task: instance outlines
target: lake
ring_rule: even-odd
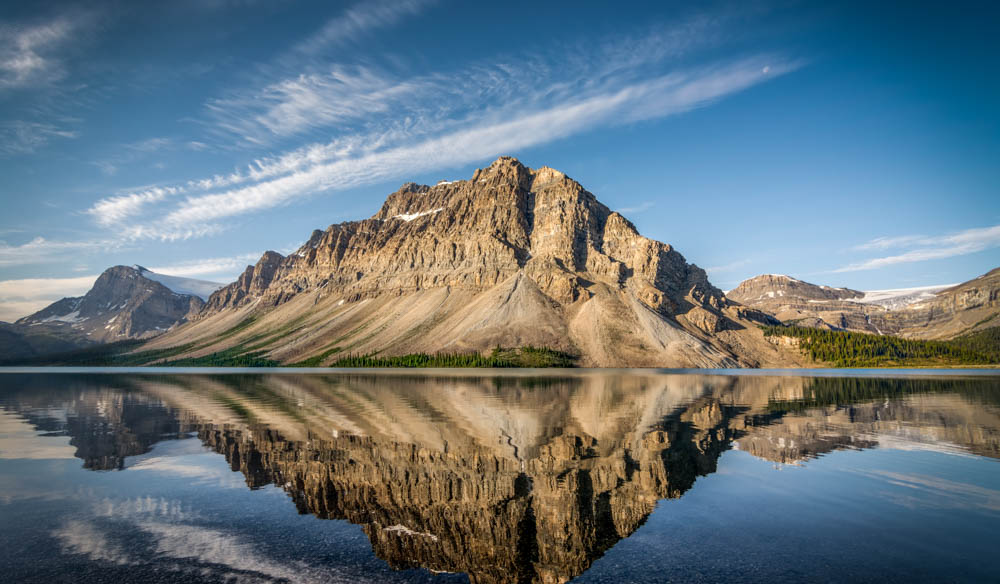
[[[0,372],[0,579],[11,582],[567,582],[888,582],[1000,582],[1000,375],[979,371],[760,371],[434,370],[354,371],[230,370],[36,370]]]

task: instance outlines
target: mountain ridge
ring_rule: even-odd
[[[325,352],[401,354],[410,352],[485,351],[497,346],[540,345],[580,355],[582,364],[601,366],[746,366],[799,362],[765,340],[754,323],[771,321],[765,314],[730,303],[700,267],[690,263],[670,245],[642,237],[631,222],[598,201],[594,195],[560,171],[546,167],[530,169],[511,157],[502,157],[484,169],[477,169],[469,180],[445,182],[432,186],[407,183],[390,195],[372,217],[313,231],[306,243],[288,257],[268,251],[235,282],[214,293],[193,321],[149,343],[152,349],[196,344],[189,357],[238,348],[253,348],[280,362],[293,362]],[[212,340],[251,318],[255,320],[221,341]]]
[[[330,364],[351,356],[370,355],[388,358],[410,354],[487,354],[499,347],[543,347],[578,358],[579,365],[606,367],[782,367],[812,365],[791,343],[763,333],[760,326],[782,324],[922,338],[948,338],[1000,324],[1000,269],[958,285],[868,292],[813,284],[781,273],[752,277],[725,294],[710,282],[704,270],[684,258],[672,245],[643,237],[632,223],[562,172],[548,167],[530,169],[512,157],[501,157],[467,179],[424,185],[408,182],[389,195],[373,216],[313,230],[303,245],[287,256],[269,250],[229,285],[159,274],[138,265],[110,267],[84,297],[65,298],[34,314],[0,328],[0,345],[11,359],[123,339],[147,339],[140,349],[194,363],[216,354],[248,362]]]
[[[889,334],[918,339],[946,339],[1000,325],[1000,267],[968,281],[957,284],[864,292],[816,285],[786,276],[762,275],[745,280],[726,294],[730,299],[771,314],[786,324],[881,334]],[[792,286],[786,285],[787,279],[799,283]]]

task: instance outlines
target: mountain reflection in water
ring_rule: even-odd
[[[105,375],[3,375],[2,407],[49,435],[66,435],[85,468],[97,471],[129,469],[131,457],[147,453],[154,443],[196,435],[207,448],[223,455],[233,470],[241,472],[251,489],[273,484],[283,489],[302,513],[361,525],[376,555],[394,568],[466,573],[472,582],[565,582],[583,573],[612,546],[641,527],[661,499],[681,498],[701,476],[712,474],[723,451],[735,448],[777,463],[794,464],[836,450],[885,446],[950,451],[1000,459],[1000,392],[996,378],[820,378],[704,375],[583,374],[561,377],[343,374]]]

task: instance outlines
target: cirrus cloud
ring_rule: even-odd
[[[874,239],[855,248],[861,250],[878,249],[911,248],[903,252],[853,263],[835,270],[833,272],[849,272],[876,269],[898,264],[918,262],[966,255],[1000,247],[1000,224],[988,227],[967,229],[955,233],[937,236],[912,235],[895,237],[883,237]]]

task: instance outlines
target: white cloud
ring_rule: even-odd
[[[0,281],[0,321],[10,322],[38,311],[55,301],[63,298],[83,295],[92,287],[98,275],[91,275],[72,278],[39,278],[8,280]]]
[[[57,19],[47,23],[31,26],[0,25],[0,89],[15,88],[55,80],[63,76],[61,62],[50,54],[69,38],[73,30],[73,23],[68,19]]]
[[[95,217],[99,224],[103,226],[110,226],[138,214],[148,205],[155,202],[161,201],[168,196],[184,192],[185,188],[181,186],[175,187],[153,187],[143,191],[101,199],[85,212]]]
[[[668,116],[693,109],[796,69],[801,64],[770,55],[679,69],[671,61],[699,48],[720,43],[723,19],[699,18],[632,37],[626,36],[575,46],[550,47],[468,66],[455,71],[407,75],[370,64],[349,66],[325,64],[313,49],[357,38],[371,27],[386,26],[427,6],[427,2],[395,3],[358,4],[274,63],[257,67],[261,83],[206,103],[208,134],[244,145],[259,145],[301,134],[331,132],[333,139],[254,159],[246,167],[170,185],[149,187],[102,198],[86,211],[103,227],[113,228],[123,240],[154,239],[173,241],[218,234],[231,224],[223,219],[296,203],[314,195],[478,162],[594,129]],[[206,142],[188,142],[187,148],[208,149]]]
[[[902,253],[867,260],[851,264],[835,270],[833,272],[846,272],[876,269],[897,264],[918,262],[960,256],[1000,247],[1000,224],[990,227],[974,228],[942,236],[907,236],[887,238],[878,238],[860,246],[856,249],[913,248]]]
[[[262,253],[256,252],[227,257],[208,258],[185,261],[163,266],[149,267],[151,271],[168,275],[187,277],[224,276],[218,281],[230,281],[235,279],[235,275],[243,271],[247,265],[254,264],[261,257]]]
[[[448,72],[435,72],[401,78],[398,69],[408,70],[397,62],[394,72],[379,68],[370,62],[352,66],[337,65],[303,53],[302,46],[313,46],[320,33],[272,65],[261,66],[257,83],[206,102],[210,132],[226,139],[236,137],[245,145],[262,145],[282,137],[329,128],[342,135],[363,130],[365,134],[398,134],[402,140],[450,129],[463,122],[481,121],[490,110],[500,118],[518,111],[536,109],[619,85],[629,84],[644,76],[656,77],[655,66],[670,58],[679,57],[697,47],[717,44],[723,18],[711,19],[700,17],[668,27],[655,27],[639,36],[620,35],[610,39],[557,47],[535,48],[516,55],[499,55],[489,61]],[[382,4],[370,3],[357,8],[366,14],[417,11],[427,2]],[[378,17],[382,26],[391,24],[393,19]]]
[[[589,129],[662,117],[684,112],[795,69],[799,65],[780,61],[771,63],[771,71],[765,78],[758,58],[682,73],[674,73],[621,86],[596,88],[590,95],[569,98],[541,109],[513,114],[485,124],[482,118],[471,120],[461,128],[410,144],[379,149],[329,161],[325,157],[341,154],[338,149],[320,145],[300,150],[274,161],[257,161],[248,174],[218,178],[217,184],[236,183],[293,169],[287,174],[230,190],[198,196],[188,196],[162,218],[145,224],[123,226],[126,233],[135,238],[184,239],[218,231],[222,227],[212,222],[220,219],[260,211],[289,203],[319,192],[349,188],[415,173],[452,167],[564,138]]]

